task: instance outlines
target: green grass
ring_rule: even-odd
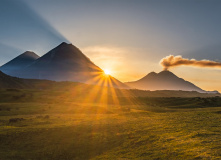
[[[44,160],[52,160],[93,159],[103,159],[107,160],[120,159],[146,159],[151,160],[164,159],[221,159],[221,116],[220,97],[204,98],[154,98],[142,97],[134,98],[132,102],[120,97],[118,98],[119,102],[118,104],[112,102],[108,103],[97,101],[84,101],[80,98],[70,94],[70,92],[58,91],[18,90],[8,90],[0,93],[0,160],[22,160],[26,159],[35,160],[43,159]],[[14,123],[9,121],[15,118],[24,118]]]

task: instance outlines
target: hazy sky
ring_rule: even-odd
[[[1,22],[0,29],[0,44],[1,64],[26,50],[32,50],[38,54],[42,55],[63,41],[70,42],[82,50],[92,61],[103,69],[107,69],[111,70],[112,75],[120,80],[125,81],[137,80],[152,71],[160,72],[162,69],[159,63],[160,59],[171,54],[176,55],[181,55],[186,58],[207,59],[221,61],[221,23],[220,19],[221,11],[221,0],[22,0],[0,0],[0,18]],[[221,91],[221,70],[186,67],[181,67],[170,70],[179,76],[194,83],[204,89]]]

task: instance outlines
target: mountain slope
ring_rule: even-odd
[[[9,76],[0,71],[0,89],[5,88],[21,89],[28,88],[32,88],[31,82],[30,84],[28,80],[27,82],[27,80],[14,77]]]
[[[30,65],[20,70],[12,76],[23,78],[34,79],[44,79],[58,81],[70,81],[87,83],[92,84],[96,84],[115,87],[122,88],[128,88],[127,86],[118,80],[111,76],[105,76],[103,70],[97,66],[88,58],[76,47],[74,45],[63,42],[59,45],[41,57],[36,60]]]
[[[39,58],[39,56],[33,52],[27,51],[13,59],[0,67],[0,70],[5,73],[9,75],[14,75],[14,72],[16,72],[21,69],[26,67],[32,63],[37,59]]]
[[[196,86],[194,84],[184,80],[184,79],[177,77],[176,75],[169,71],[163,71],[159,73],[152,72],[147,75],[139,80],[137,81],[124,83],[133,88],[145,90],[175,90],[192,91],[196,91],[202,93],[207,93],[207,92]]]

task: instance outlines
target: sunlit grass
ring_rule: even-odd
[[[220,121],[219,123],[220,116],[219,112],[221,108],[213,108],[177,110],[171,110],[167,111],[162,108],[162,112],[149,111],[150,107],[146,110],[140,110],[139,106],[129,105],[130,110],[122,110],[122,106],[118,105],[109,105],[106,109],[102,104],[78,103],[75,102],[71,103],[58,104],[36,103],[30,104],[20,103],[12,105],[11,110],[7,115],[0,117],[0,133],[1,143],[0,148],[1,158],[6,159],[121,159],[195,159],[219,159],[221,156],[221,149],[220,142],[221,138]],[[16,123],[8,123],[8,120],[14,117],[21,117],[26,120]],[[14,115],[16,107],[19,107],[18,115]],[[30,106],[32,109],[28,114]],[[49,114],[49,118],[44,117]]]
[[[123,90],[118,90],[111,87],[100,87],[88,85],[83,87],[81,85],[73,87],[69,87],[62,90],[45,90],[47,91],[31,90],[5,91],[0,93],[0,151],[1,159],[88,159],[188,159],[221,159],[221,133],[220,116],[221,110],[219,107],[220,101],[219,97],[211,98],[157,98],[143,97],[135,98],[129,93]],[[104,78],[98,82],[112,86],[112,82],[110,78]],[[15,122],[9,121],[15,118],[22,118],[23,120]]]

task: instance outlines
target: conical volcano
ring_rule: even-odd
[[[13,76],[17,71],[26,67],[32,63],[37,59],[40,57],[35,53],[30,51],[27,51],[13,59],[0,67],[0,70],[5,73],[9,75],[12,75]]]
[[[163,71],[159,73],[152,72],[147,75],[139,80],[125,83],[126,84],[131,87],[134,88],[145,90],[176,90],[191,91],[195,91],[203,93],[207,92],[198,87],[192,83],[184,80],[184,79],[177,77],[176,75],[169,71]]]
[[[61,71],[80,72],[84,72],[86,71],[97,72],[102,70],[94,64],[94,63],[90,61],[90,59],[85,56],[78,48],[71,44],[68,44],[64,42],[58,46],[50,51],[40,58],[33,64],[28,68],[34,68],[40,72],[44,72],[46,70],[57,71]]]
[[[101,72],[102,70],[94,64],[77,48],[74,45],[63,42],[58,46],[47,53],[41,57],[32,64],[25,69],[22,74],[19,75],[19,77],[26,78],[41,79],[45,79],[59,81],[77,81],[82,82],[86,81],[92,73],[95,74],[93,73]]]

